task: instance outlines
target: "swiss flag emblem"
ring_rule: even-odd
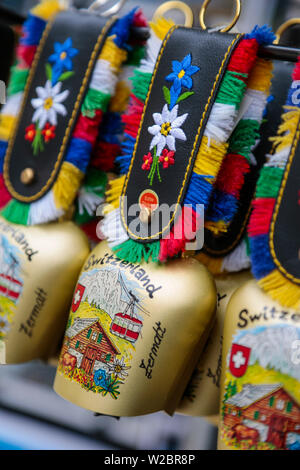
[[[238,378],[244,376],[247,370],[251,352],[251,349],[247,347],[237,344],[233,344],[232,346],[230,360],[229,368],[232,375]]]
[[[72,308],[72,312],[75,313],[78,309],[82,300],[85,291],[85,287],[83,285],[79,284],[78,284],[76,288],[75,293],[73,299]]]

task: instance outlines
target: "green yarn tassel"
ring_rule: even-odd
[[[158,241],[151,243],[143,244],[130,239],[125,242],[113,248],[113,251],[123,260],[135,264],[140,263],[145,260],[147,263],[150,261],[157,263],[159,262],[158,258],[160,249],[160,242]]]
[[[24,91],[29,73],[29,70],[24,69],[20,69],[17,67],[13,67],[13,69],[8,90],[8,96],[10,96]]]
[[[278,168],[264,167],[261,171],[260,177],[257,185],[256,198],[277,198],[280,188],[282,180],[284,173],[284,169]]]
[[[8,221],[12,223],[23,225],[27,226],[29,212],[30,208],[30,204],[23,203],[13,199],[7,205],[1,212],[1,216],[7,220]]]
[[[139,99],[144,102],[146,101],[147,96],[151,81],[152,77],[152,73],[146,73],[138,71],[140,70],[135,70],[134,75],[131,79],[133,83],[133,94]]]
[[[222,104],[233,105],[239,108],[246,89],[246,83],[238,78],[240,74],[234,72],[228,71],[226,72],[216,99],[216,102]]]
[[[235,131],[232,136],[230,140],[229,153],[239,154],[245,157],[250,162],[250,156],[251,150],[260,136],[259,133],[260,126],[258,121],[252,120],[241,120],[237,126]]]
[[[125,65],[128,66],[130,65],[138,67],[141,61],[145,56],[145,46],[134,47],[128,54],[128,57],[127,61]]]
[[[100,109],[104,112],[106,112],[108,108],[109,102],[110,104],[111,95],[102,92],[94,89],[89,89],[87,93],[81,108],[81,111],[84,116],[91,118],[95,118],[95,110]]]

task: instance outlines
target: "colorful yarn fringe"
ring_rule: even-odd
[[[104,115],[103,120],[98,130],[98,138],[93,150],[91,159],[84,182],[79,191],[76,207],[75,221],[85,232],[92,242],[99,242],[96,230],[98,219],[95,215],[97,207],[105,200],[105,190],[107,185],[108,173],[117,171],[115,161],[117,157],[121,152],[121,147],[124,136],[123,131],[122,115],[128,107],[131,91],[131,83],[128,78],[132,75],[134,68],[138,66],[144,56],[145,50],[144,42],[133,40],[127,44],[127,51],[128,55],[127,62],[123,65],[116,88],[115,93],[111,100],[108,112]],[[141,10],[137,10],[133,20],[133,25],[136,29],[141,27],[144,28],[148,26]]]
[[[34,225],[56,220],[68,212],[73,204],[84,178],[98,134],[98,130],[104,114],[107,110],[112,96],[114,95],[120,69],[127,57],[126,46],[129,37],[130,29],[137,12],[134,10],[116,22],[105,42],[94,69],[89,86],[66,153],[61,169],[51,190],[39,200],[31,204],[25,204],[11,198],[5,186],[3,177],[0,178],[0,201],[1,215],[11,222],[26,225]],[[2,112],[0,124],[1,153],[1,161],[3,161],[8,140],[11,134],[15,119],[20,109],[28,72],[34,58],[34,54],[48,20],[59,11],[59,1],[47,0],[32,11],[24,26],[24,36],[18,49],[18,62],[12,73],[8,101]],[[0,168],[1,174],[4,168]]]
[[[129,261],[126,253],[130,253],[130,261],[141,262],[142,258],[149,259],[149,252],[159,252],[159,261],[163,262],[183,252],[187,241],[194,237],[190,230],[200,223],[196,207],[201,203],[207,210],[213,190],[213,186],[223,161],[228,151],[228,140],[234,128],[240,105],[246,90],[246,80],[256,61],[259,44],[267,44],[273,42],[274,37],[268,27],[254,29],[253,34],[242,40],[234,52],[230,62],[211,112],[195,163],[189,186],[185,197],[184,204],[192,207],[189,226],[184,228],[184,236],[178,239],[174,234],[179,231],[176,223],[167,238],[141,246],[138,242],[129,239],[122,226],[120,219],[119,200],[122,190],[122,180],[114,182],[107,196],[110,225],[104,220],[102,230],[107,237],[109,244],[120,257]],[[122,175],[127,175],[133,153],[148,91],[154,70],[157,57],[163,40],[173,24],[165,19],[159,19],[152,27],[152,34],[148,44],[147,57],[135,72],[133,78],[133,92],[129,109],[123,118],[126,137],[122,147],[123,153],[117,160]],[[183,219],[188,219],[185,215],[183,210]],[[181,226],[182,218],[177,223]],[[156,245],[155,251],[152,245]]]
[[[279,194],[287,162],[290,154],[300,117],[300,106],[293,103],[292,97],[295,93],[299,94],[300,66],[300,57],[293,74],[293,81],[286,104],[282,122],[276,137],[272,139],[275,151],[273,155],[268,156],[268,161],[265,165],[262,171],[257,185],[256,198],[253,203],[253,212],[250,221],[248,231],[250,239],[250,243],[252,266],[252,271],[260,286],[274,299],[280,302],[281,305],[293,308],[299,308],[300,304],[300,287],[282,275],[272,259],[269,241],[269,236],[273,214],[277,198]]]
[[[238,124],[229,141],[229,151],[224,160],[216,182],[211,204],[206,219],[206,228],[212,232],[215,237],[230,232],[231,224],[241,208],[239,203],[242,189],[245,183],[245,177],[250,173],[254,173],[257,163],[252,151],[258,143],[260,135],[259,131],[262,124],[272,82],[273,63],[259,58],[247,81],[247,89],[243,103],[247,105],[246,111]],[[250,268],[251,264],[250,260],[247,240],[242,239],[235,249],[225,256],[215,257],[202,253],[198,256],[199,260],[205,264],[213,274],[219,274],[225,272],[237,272]],[[245,230],[245,226],[240,229]]]

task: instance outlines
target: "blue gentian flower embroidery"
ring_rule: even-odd
[[[56,83],[64,71],[71,71],[73,67],[72,59],[78,54],[78,49],[73,48],[72,39],[68,37],[63,44],[56,42],[54,45],[54,53],[49,57],[48,61],[53,64],[52,77],[52,84]]]
[[[191,77],[200,70],[199,67],[192,65],[192,57],[189,53],[183,60],[182,62],[177,61],[173,61],[172,64],[173,72],[166,77],[166,81],[173,82],[173,85],[170,91],[171,95],[171,108],[175,106],[177,100],[181,93],[182,87],[184,87],[191,91],[193,85],[193,81]]]

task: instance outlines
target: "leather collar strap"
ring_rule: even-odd
[[[285,172],[280,191],[276,204],[271,226],[270,237],[270,249],[272,258],[281,273],[292,282],[300,285],[300,247],[299,243],[300,225],[300,122],[299,120],[295,138]]]
[[[146,243],[160,238],[171,229],[179,206],[183,202],[195,161],[209,116],[221,83],[232,55],[242,36],[219,33],[210,33],[196,29],[174,27],[169,33],[164,41],[159,55],[146,102],[145,109],[127,179],[123,189],[121,208],[122,222],[130,238],[142,243]],[[151,224],[152,230],[150,235],[148,224],[135,224],[137,213],[132,208],[137,207],[143,197],[161,206],[166,204],[173,208],[168,222],[159,220],[159,211],[153,213]],[[160,156],[166,160],[161,161],[160,174],[156,173],[154,178],[149,177],[149,165],[152,159]],[[179,86],[182,87],[178,105],[172,105],[172,86],[174,95],[178,94]],[[172,145],[176,145],[176,152],[166,154]],[[176,163],[168,166],[168,161],[174,157]],[[164,139],[169,138],[168,145],[163,146]],[[153,226],[158,230],[153,233]],[[178,68],[181,63],[182,71]],[[147,155],[152,158],[147,160]]]
[[[265,162],[266,155],[271,152],[273,144],[269,139],[275,135],[281,122],[283,106],[285,105],[287,92],[291,85],[294,63],[275,61],[274,66],[274,71],[272,83],[271,96],[274,98],[268,103],[266,116],[267,117],[260,130],[260,141],[253,153],[257,161],[257,165],[251,167],[251,172],[245,176],[245,182],[241,191],[239,202],[239,209],[226,234],[216,237],[210,230],[205,230],[205,244],[202,251],[212,257],[219,258],[231,254],[241,241],[245,234],[250,214],[252,201],[255,195],[256,186],[260,171]]]
[[[41,40],[26,86],[22,107],[12,139],[10,140],[4,163],[4,176],[6,185],[13,198],[23,202],[33,202],[42,197],[52,186],[55,181],[61,166],[89,84],[94,67],[102,47],[115,19],[106,20],[99,16],[83,11],[66,11],[57,15],[53,22],[49,23]],[[30,184],[24,184],[21,180],[21,173],[27,168],[32,168],[36,177]],[[33,142],[40,122],[44,128],[39,130],[40,145]],[[38,121],[34,116],[40,107]],[[43,100],[40,106],[38,100]]]

